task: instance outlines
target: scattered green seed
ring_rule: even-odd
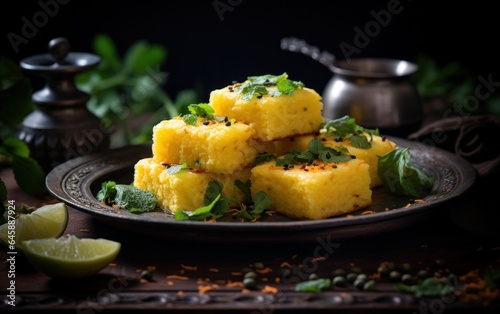
[[[260,270],[264,269],[264,264],[261,262],[257,262],[255,263],[254,264],[254,268]]]
[[[353,284],[354,284],[355,287],[359,289],[363,289],[365,283],[367,282],[366,279],[356,279]]]
[[[244,274],[244,278],[251,278],[255,279],[259,276],[258,275],[256,272],[252,271],[248,272]]]
[[[319,279],[319,276],[317,274],[313,273],[311,273],[308,278],[308,280],[315,280]]]
[[[153,271],[149,269],[148,269],[141,271],[141,278],[148,281],[152,280],[153,276]]]
[[[384,277],[388,276],[388,275],[390,271],[388,267],[386,266],[381,266],[379,268],[378,266],[377,272],[381,275],[379,276]]]
[[[346,277],[347,281],[351,282],[351,283],[355,281],[357,277],[357,274],[355,273],[348,273]]]
[[[408,263],[403,263],[399,265],[399,269],[403,271],[407,272],[411,270],[411,265]]]
[[[245,288],[250,289],[255,289],[256,287],[256,282],[254,278],[246,278],[243,280],[243,284]]]
[[[362,271],[360,267],[357,267],[355,266],[353,267],[349,270],[353,273],[360,274]]]
[[[418,270],[417,276],[422,279],[425,279],[429,277],[429,274],[427,270],[420,270],[419,272]]]
[[[401,282],[405,284],[412,284],[413,282],[413,276],[410,274],[406,273],[401,276]]]
[[[362,279],[367,280],[367,275],[365,274],[358,274],[356,278],[357,279]]]
[[[332,274],[334,277],[337,276],[344,276],[342,277],[346,276],[347,272],[343,269],[339,268],[335,270],[332,273]]]
[[[390,272],[389,277],[392,281],[397,282],[401,280],[401,273],[398,271],[394,270]]]
[[[337,276],[333,278],[332,282],[334,286],[341,287],[345,287],[347,285],[347,281],[345,277],[341,276]]]
[[[375,285],[376,285],[374,280],[370,280],[366,282],[365,282],[363,286],[363,290],[367,291],[371,291],[375,290]]]

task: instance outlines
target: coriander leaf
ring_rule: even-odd
[[[191,125],[196,125],[198,121],[198,116],[191,114],[186,114],[185,116],[184,114],[183,120],[186,124]]]
[[[211,203],[205,206],[198,208],[197,209],[193,211],[179,210],[175,211],[174,218],[177,220],[204,220],[208,218],[213,216],[210,212],[215,205],[219,200],[221,198],[221,194],[218,194],[213,200]]]
[[[341,152],[329,147],[324,147],[320,152],[317,159],[319,159],[326,163],[339,163],[346,162],[352,159],[351,155],[345,154]]]
[[[115,71],[118,71],[121,66],[121,63],[119,59],[117,51],[116,46],[112,40],[108,35],[104,34],[98,34],[95,38],[93,44],[93,50],[101,57],[103,64],[104,62],[108,66]]]
[[[234,183],[235,187],[242,191],[245,196],[244,199],[243,203],[248,203],[252,201],[252,197],[250,188],[251,186],[251,181],[249,180],[245,181],[247,182],[243,182],[240,180],[235,180]]]
[[[222,194],[223,188],[223,184],[217,180],[213,180],[209,182],[205,192],[204,199],[204,205],[207,205],[212,203],[215,198],[220,198]]]
[[[409,151],[410,147],[404,148],[406,149],[397,148],[379,157],[378,164],[378,176],[386,187],[390,189],[393,193],[415,197],[421,197],[427,190],[431,189],[434,181],[434,177],[429,176],[422,171],[416,168],[411,161]]]
[[[258,155],[257,155],[253,163],[254,166],[261,164],[276,158],[277,157],[276,154],[267,153],[263,153]]]
[[[353,134],[356,130],[356,124],[355,119],[346,115],[340,118],[328,121],[324,126],[326,130],[327,134],[341,136],[346,136],[350,134]]]
[[[288,96],[293,94],[296,89],[304,87],[303,83],[299,81],[294,81],[287,79],[288,75],[286,72],[278,76],[266,74],[261,76],[253,76],[247,77],[247,81],[236,87],[235,92],[242,94],[242,99],[247,100],[253,99],[254,97],[258,98],[268,94],[274,97],[277,97],[283,94]],[[276,90],[272,89],[268,91],[267,87],[272,87],[276,85]]]
[[[254,195],[253,199],[254,203],[254,208],[251,212],[255,215],[256,214],[260,214],[266,210],[270,210],[272,205],[272,199],[263,191],[259,191]]]
[[[290,96],[291,95],[295,92],[295,90],[299,88],[304,87],[304,85],[302,82],[287,80],[289,79],[285,79],[278,82],[277,85],[278,91],[283,94]]]
[[[129,72],[133,74],[138,75],[146,74],[148,69],[151,70],[151,68],[155,67],[164,62],[166,55],[166,49],[159,45],[153,44],[149,44],[146,40],[141,40],[134,43],[127,51],[124,58],[124,69]]]
[[[309,144],[307,150],[308,151],[312,153],[314,155],[318,155],[323,148],[324,146],[320,140],[318,139],[312,139]]]
[[[415,285],[406,285],[402,283],[396,283],[396,291],[406,293],[411,293],[418,297],[435,297],[444,296],[454,292],[455,291],[455,287],[443,281],[439,281],[434,278],[427,278]]]
[[[320,278],[322,279],[311,280],[298,283],[295,287],[295,291],[302,292],[316,292],[316,293],[327,290],[331,287],[331,280],[328,278]]]
[[[372,147],[372,146],[368,141],[366,137],[361,135],[353,135],[349,137],[349,141],[350,140],[352,146],[357,148],[368,149]]]
[[[286,72],[278,76],[268,74],[259,76],[250,76],[247,78],[251,83],[259,85],[275,85],[280,81],[285,80],[288,76]]]
[[[209,104],[205,103],[202,103],[198,104],[192,104],[188,106],[188,109],[190,113],[199,117],[208,119],[212,117],[214,115],[215,111]]]

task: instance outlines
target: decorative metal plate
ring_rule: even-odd
[[[151,144],[118,148],[105,153],[83,156],[68,161],[54,168],[47,176],[46,183],[48,190],[54,197],[79,210],[89,214],[106,223],[131,232],[139,232],[161,238],[194,239],[201,241],[257,242],[282,241],[313,241],[319,237],[337,239],[368,236],[396,230],[413,224],[425,218],[441,205],[459,196],[471,187],[476,177],[476,171],[468,162],[453,153],[428,145],[399,138],[388,137],[400,147],[410,147],[412,162],[426,173],[435,177],[435,183],[430,193],[423,198],[424,203],[414,203],[407,207],[410,198],[396,195],[383,187],[375,188],[372,195],[373,203],[367,208],[347,215],[320,220],[296,220],[280,215],[272,215],[256,222],[221,221],[213,223],[194,221],[175,221],[171,214],[162,211],[140,214],[133,214],[101,204],[94,198],[103,181],[111,180],[121,183],[130,184],[133,180],[133,169],[136,162],[142,158],[151,157]]]

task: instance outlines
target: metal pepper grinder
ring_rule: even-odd
[[[32,113],[25,118],[20,127],[19,138],[29,146],[32,157],[37,160],[46,173],[50,172],[54,167],[68,160],[78,157],[108,150],[110,146],[110,132],[102,123],[100,119],[90,112],[87,108],[87,102],[90,98],[89,94],[77,89],[75,82],[75,76],[80,73],[93,68],[99,64],[100,60],[99,56],[88,53],[69,52],[69,44],[67,38],[55,38],[49,42],[48,49],[50,53],[31,56],[21,60],[20,65],[23,70],[40,76],[46,80],[46,85],[41,89],[33,93],[32,98],[36,108]]]

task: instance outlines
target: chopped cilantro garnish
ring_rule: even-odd
[[[286,72],[277,76],[273,75],[249,76],[245,82],[233,89],[238,93],[242,94],[242,98],[245,100],[249,100],[255,98],[259,98],[268,94],[274,97],[277,97],[281,95],[292,95],[296,89],[305,87],[303,83],[299,81],[288,80],[288,75]],[[268,87],[276,87],[276,90],[268,90]]]
[[[348,116],[344,116],[337,119],[331,120],[325,123],[321,127],[321,131],[323,134],[335,137],[340,141],[346,140],[350,142],[353,147],[364,149],[368,149],[371,148],[371,141],[373,135],[379,135],[379,129],[370,129],[364,128],[356,124],[356,122],[354,118]],[[369,140],[365,134],[371,135]]]
[[[318,139],[312,139],[309,144],[308,148],[302,152],[296,149],[277,159],[275,164],[278,166],[282,166],[296,164],[302,164],[306,163],[309,164],[316,160],[320,160],[326,163],[337,163],[346,162],[354,158],[347,151],[341,148],[335,148],[324,146],[322,142]]]
[[[215,115],[215,111],[209,104],[205,103],[201,103],[199,104],[192,104],[188,106],[189,114],[184,115],[183,120],[186,124],[190,125],[194,125],[198,122],[198,118],[204,118],[208,120],[214,120],[218,122],[221,122],[225,120],[225,117],[222,117]]]
[[[263,212],[270,209],[272,202],[265,192],[261,191],[257,192],[252,199],[250,189],[250,180],[243,182],[237,179],[234,183],[235,191],[233,197],[229,197],[223,194],[223,184],[215,180],[209,183],[205,192],[204,201],[204,206],[193,211],[181,210],[177,210],[174,216],[176,220],[216,220],[222,217],[231,207],[231,203],[238,203],[238,210],[235,214],[237,218],[251,221],[260,218]],[[245,196],[243,202],[236,197],[237,189],[241,190]]]

